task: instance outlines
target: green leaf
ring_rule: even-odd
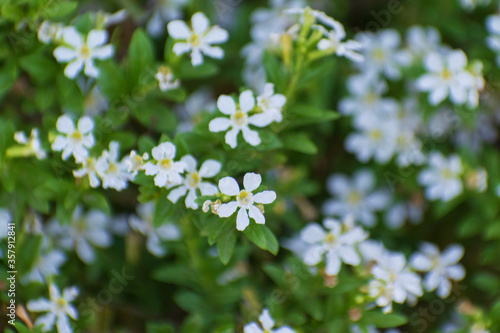
[[[234,250],[237,238],[235,230],[231,229],[230,231],[223,234],[217,239],[217,248],[219,257],[221,261],[224,265],[228,264],[230,260]]]
[[[78,2],[76,1],[52,1],[47,3],[50,4],[44,9],[43,14],[45,18],[53,19],[55,18],[59,18],[67,15],[74,11],[78,6]]]
[[[264,66],[266,72],[267,82],[271,82],[275,84],[277,88],[277,91],[284,91],[287,86],[287,75],[285,69],[283,65],[276,56],[268,52],[264,52],[263,58],[263,62]]]
[[[3,66],[3,67],[0,72],[0,98],[8,91],[13,84],[17,78],[19,74],[19,71],[15,61],[13,59],[9,61]]]
[[[364,323],[376,326],[378,328],[391,328],[400,326],[405,324],[408,322],[408,318],[404,315],[399,313],[389,313],[385,314],[380,311],[375,310],[373,311],[369,311],[363,314],[361,321]]]
[[[55,73],[59,71],[55,62],[49,57],[41,52],[37,52],[24,56],[19,59],[19,64],[21,68],[29,74],[31,78],[37,82],[46,82],[52,79]]]
[[[189,62],[185,61],[186,62],[182,62],[175,72],[176,76],[181,79],[194,79],[205,78],[213,76],[218,73],[219,69],[215,64],[209,62],[205,62],[201,65],[193,67],[190,61]]]
[[[282,140],[286,148],[307,154],[316,154],[318,151],[318,149],[314,143],[309,139],[308,135],[302,132],[297,133],[292,133],[285,136]]]
[[[98,62],[97,66],[99,69],[99,76],[97,79],[97,83],[102,94],[106,96],[109,100],[115,100],[121,98],[126,91],[126,84],[124,75],[116,63],[109,61]]]
[[[36,260],[38,259],[38,255],[42,242],[42,236],[40,235],[25,234],[21,239],[22,240],[17,242],[16,247],[23,250],[21,251],[17,251],[17,260],[16,267],[21,275],[28,273]],[[21,237],[19,234],[17,237]]]
[[[291,128],[300,127],[306,125],[321,123],[331,121],[340,117],[340,116],[337,112],[329,110],[325,110],[319,109],[310,105],[300,104],[292,107],[288,109],[285,113],[285,117],[284,121],[287,128]]]
[[[138,84],[141,72],[149,68],[151,71],[154,58],[154,51],[152,43],[150,39],[146,33],[140,28],[134,32],[131,40],[128,51],[129,71],[129,78],[134,86]]]
[[[146,333],[175,333],[175,330],[173,326],[169,324],[161,323],[147,323],[146,328]]]
[[[276,255],[279,249],[279,244],[274,234],[270,231],[268,227],[264,225],[254,223],[250,223],[250,225],[243,231],[247,238],[261,249],[266,250]]]
[[[267,226],[263,226],[263,230],[265,237],[267,245],[267,250],[272,253],[272,254],[277,255],[279,250],[279,243],[277,239],[273,233]]]

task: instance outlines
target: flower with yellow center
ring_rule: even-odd
[[[129,157],[125,157],[121,160],[119,160],[119,142],[112,141],[109,146],[109,150],[105,150],[96,162],[96,169],[99,176],[102,180],[103,189],[112,188],[118,191],[125,189],[128,185],[128,181],[133,180],[136,173],[130,172],[127,164]]]
[[[72,153],[77,163],[81,163],[84,162],[88,155],[88,149],[94,146],[94,138],[91,132],[94,125],[91,119],[86,116],[79,119],[77,128],[75,128],[73,121],[66,115],[62,115],[57,119],[56,127],[58,131],[65,135],[58,135],[52,145],[52,149],[55,151],[63,151],[62,156],[63,160],[66,160]]]
[[[264,308],[259,318],[260,325],[255,322],[250,323],[245,325],[243,333],[295,333],[295,331],[288,326],[284,326],[277,328],[273,328],[275,327],[275,323],[268,310],[268,309]]]
[[[176,162],[174,160],[176,152],[176,148],[171,142],[165,142],[152,149],[152,156],[156,163],[148,162],[144,165],[144,168],[146,175],[155,175],[155,185],[159,187],[167,186],[171,187],[182,183],[182,178],[180,174],[185,170],[186,166],[184,162],[180,161]]]

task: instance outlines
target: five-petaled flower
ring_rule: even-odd
[[[55,151],[63,151],[62,156],[63,160],[67,160],[72,153],[77,163],[82,163],[88,156],[88,148],[94,147],[94,138],[91,132],[94,126],[93,122],[90,117],[85,116],[79,119],[76,129],[71,118],[66,115],[61,115],[56,122],[56,127],[59,132],[66,135],[58,135],[52,145],[52,149]]]
[[[294,333],[294,330],[287,326],[283,326],[279,328],[273,329],[275,323],[268,310],[268,309],[264,308],[262,313],[259,317],[259,321],[262,327],[262,329],[257,323],[253,322],[245,325],[244,329],[244,333]]]
[[[87,76],[95,78],[99,76],[99,71],[94,63],[94,59],[105,59],[110,58],[113,54],[114,50],[112,45],[104,45],[108,38],[106,30],[91,30],[84,42],[81,34],[75,28],[70,26],[63,29],[63,37],[64,45],[57,47],[54,51],[54,56],[58,62],[67,63],[69,62],[64,71],[65,76],[72,79],[76,77],[84,66],[84,72]]]
[[[262,204],[271,204],[276,198],[276,192],[267,190],[254,194],[251,192],[255,190],[260,186],[262,180],[260,174],[248,173],[244,177],[243,183],[245,188],[241,191],[235,179],[231,177],[222,178],[219,182],[219,188],[222,193],[229,196],[236,196],[236,200],[222,204],[218,209],[218,215],[221,217],[229,217],[239,208],[236,221],[237,223],[237,230],[243,231],[249,224],[249,216],[259,224],[265,224],[265,218],[261,210],[253,203]]]
[[[176,42],[173,47],[173,51],[178,55],[191,51],[191,61],[193,66],[200,66],[203,62],[203,54],[212,58],[221,59],[224,55],[224,51],[219,47],[211,45],[227,42],[228,38],[228,32],[218,26],[209,27],[209,21],[205,15],[201,12],[197,12],[192,16],[191,23],[192,29],[190,29],[184,21],[178,20],[171,21],[167,27],[169,35],[178,40],[185,40],[182,42]]]
[[[182,182],[182,178],[180,174],[184,171],[186,166],[184,162],[179,161],[175,162],[174,160],[176,153],[176,148],[171,142],[165,142],[152,149],[152,158],[158,162],[156,164],[148,162],[144,165],[145,175],[155,175],[154,181],[156,186],[161,187],[169,185],[179,184]]]

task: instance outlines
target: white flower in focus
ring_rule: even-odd
[[[449,201],[462,193],[463,189],[463,185],[460,177],[463,171],[461,159],[458,155],[453,155],[448,158],[444,157],[440,152],[432,152],[429,156],[429,167],[423,170],[418,176],[418,180],[421,185],[426,186],[425,194],[428,199],[433,200]]]
[[[256,114],[253,119],[263,118],[259,122],[261,126],[265,126],[269,124],[274,121],[277,122],[282,122],[282,109],[286,102],[286,97],[281,94],[274,94],[274,84],[270,83],[266,83],[264,86],[264,90],[262,94],[257,97],[257,105],[263,112],[260,114]]]
[[[88,35],[85,42],[75,27],[67,27],[63,29],[63,40],[65,44],[59,47],[54,50],[54,56],[58,62],[65,63],[69,63],[66,67],[64,73],[68,78],[72,79],[76,77],[84,66],[84,71],[87,76],[95,78],[99,76],[99,72],[94,63],[94,59],[105,59],[110,58],[113,54],[114,50],[112,45],[105,45],[108,38],[107,30],[91,30]]]
[[[47,44],[54,42],[59,42],[62,38],[63,33],[64,25],[60,23],[54,23],[46,20],[42,22],[42,23],[38,29],[37,35],[40,42]]]
[[[251,193],[260,186],[262,178],[259,174],[251,173],[246,173],[243,181],[244,189],[240,190],[239,186],[235,179],[231,177],[222,178],[219,182],[219,188],[222,193],[229,196],[236,196],[236,200],[221,205],[218,209],[218,215],[221,217],[229,217],[239,208],[236,221],[237,223],[237,230],[242,231],[249,225],[249,216],[259,224],[265,224],[265,218],[260,209],[253,204],[271,204],[276,198],[276,193],[270,190],[264,191],[255,194]]]
[[[465,276],[465,270],[463,266],[457,262],[463,257],[464,251],[462,246],[457,244],[451,245],[441,253],[436,245],[429,243],[423,243],[420,247],[420,252],[415,253],[410,260],[411,266],[418,271],[428,272],[425,277],[424,282],[424,286],[427,291],[433,291],[437,289],[438,297],[445,298],[449,296],[452,288],[451,281],[461,281]]]
[[[53,237],[54,241],[62,247],[69,250],[75,249],[78,256],[81,260],[87,264],[91,264],[95,259],[95,253],[92,245],[102,248],[109,247],[112,242],[112,238],[107,229],[108,221],[108,217],[102,212],[93,209],[83,216],[83,210],[81,206],[77,206],[73,214],[71,224],[69,225],[62,225],[56,220],[52,220],[47,226],[47,234]]]
[[[269,121],[265,113],[248,116],[248,113],[254,109],[255,105],[255,99],[251,90],[246,90],[240,94],[238,107],[232,97],[226,95],[222,95],[218,98],[217,105],[219,110],[224,114],[229,116],[229,118],[223,117],[219,117],[212,120],[209,124],[209,130],[212,132],[220,132],[232,128],[225,134],[225,142],[234,149],[237,145],[237,137],[239,132],[242,132],[244,140],[253,146],[258,146],[261,142],[258,132],[250,129],[249,124],[260,127],[268,126]]]
[[[362,52],[365,61],[356,63],[363,73],[369,77],[377,77],[382,74],[389,79],[393,80],[401,78],[401,69],[411,63],[411,55],[408,51],[398,49],[400,45],[401,39],[399,34],[396,30],[390,29],[381,30],[375,34],[369,33],[359,33],[355,38],[363,45]]]
[[[120,161],[118,160],[119,156],[119,142],[112,141],[109,145],[109,150],[104,150],[95,165],[97,173],[102,180],[102,185],[104,189],[111,188],[120,191],[124,189],[128,186],[128,182],[134,179],[134,175],[128,171],[129,167],[126,163],[127,157],[124,158]]]
[[[54,276],[59,274],[59,268],[66,260],[66,256],[62,251],[58,250],[49,250],[44,249],[42,244],[42,253],[37,254],[37,258],[34,263],[30,271],[26,275],[22,277],[21,282],[25,284],[32,282],[44,283],[49,277]]]
[[[426,91],[430,92],[428,99],[432,105],[437,105],[445,99],[448,95],[453,104],[458,105],[464,104],[468,98],[468,91],[475,87],[475,79],[465,68],[467,65],[467,58],[464,52],[460,50],[455,50],[443,55],[436,53],[429,54],[425,59],[425,66],[428,72],[420,77],[416,82],[416,87],[421,91]]]
[[[402,304],[407,300],[412,301],[423,294],[420,277],[415,273],[408,269],[404,255],[400,253],[386,253],[384,257],[380,259],[371,271],[375,278],[369,282],[369,293],[370,297],[374,298],[377,306],[382,307],[384,313],[392,312],[392,302]]]
[[[257,323],[253,322],[244,326],[244,333],[294,333],[294,330],[287,326],[283,326],[279,328],[273,329],[275,323],[273,319],[270,315],[268,309],[264,308],[262,313],[259,317],[260,327]]]
[[[98,86],[96,84],[88,93],[84,100],[84,106],[85,114],[92,117],[108,109],[108,101],[100,91]]]
[[[14,136],[14,140],[20,144],[28,146],[27,147],[26,155],[35,155],[37,159],[41,160],[42,159],[46,158],[46,152],[42,149],[38,129],[32,129],[29,139],[24,132],[15,132]]]
[[[193,66],[200,66],[203,62],[203,54],[210,57],[218,59],[222,59],[224,55],[224,51],[219,47],[211,45],[227,42],[229,36],[227,31],[217,26],[209,27],[209,21],[205,15],[201,12],[197,12],[192,16],[191,23],[192,29],[189,28],[184,21],[178,20],[170,22],[167,26],[168,32],[170,36],[177,40],[185,40],[182,42],[176,42],[173,47],[173,52],[178,55],[191,51],[191,61]]]
[[[148,203],[138,205],[136,209],[138,216],[134,215],[129,217],[129,225],[136,231],[147,237],[146,245],[147,250],[152,254],[158,257],[164,256],[167,252],[160,242],[167,241],[178,240],[181,236],[179,228],[175,225],[171,223],[164,224],[157,228],[153,227],[154,205],[153,201]]]
[[[152,149],[152,157],[158,163],[148,162],[144,165],[145,175],[155,175],[154,181],[156,186],[161,187],[169,185],[181,184],[182,180],[180,174],[185,170],[186,166],[184,162],[175,162],[174,160],[176,152],[176,148],[171,142],[165,142]]]
[[[143,155],[138,155],[136,151],[132,149],[129,156],[124,157],[124,162],[127,167],[127,171],[134,177],[137,175],[138,171],[143,170],[145,166],[146,162],[149,158],[149,154],[147,153],[141,154]]]
[[[67,115],[61,115],[56,122],[56,127],[59,132],[66,135],[58,135],[52,145],[52,149],[55,151],[62,151],[62,159],[67,160],[72,153],[77,163],[82,163],[88,156],[88,149],[94,146],[94,138],[91,132],[93,130],[94,124],[90,117],[85,116],[79,119],[77,127],[76,129],[73,122]]]
[[[78,289],[74,287],[64,289],[62,296],[56,285],[50,284],[49,289],[50,299],[41,298],[36,300],[30,300],[27,304],[27,310],[34,312],[49,312],[42,316],[38,317],[33,326],[41,326],[44,332],[51,331],[54,325],[55,324],[59,333],[68,333],[73,332],[69,322],[68,316],[74,320],[78,319],[78,313],[74,306],[70,304],[75,300],[79,293]]]
[[[319,50],[329,50],[333,51],[336,55],[340,56],[344,56],[349,59],[355,62],[363,61],[364,57],[360,53],[356,52],[362,49],[363,45],[357,41],[351,40],[343,42],[341,41],[345,39],[346,35],[343,25],[339,22],[331,18],[331,30],[326,30],[323,26],[317,25],[312,26],[322,32],[325,38],[324,38],[319,41],[317,46]]]
[[[344,218],[351,214],[355,220],[366,226],[372,226],[376,224],[376,218],[373,212],[379,211],[387,207],[391,198],[390,193],[383,189],[372,191],[375,184],[375,178],[372,171],[368,170],[360,170],[355,173],[352,179],[350,179],[344,175],[340,174],[335,174],[329,177],[327,181],[327,189],[335,198],[327,200],[323,206],[323,214],[330,216],[340,216]]]
[[[155,77],[159,83],[159,87],[162,92],[178,88],[180,86],[180,82],[178,79],[174,80],[174,76],[170,67],[166,66],[160,66],[157,73],[156,72]]]
[[[361,227],[355,226],[351,217],[347,217],[343,223],[335,219],[327,218],[323,221],[324,228],[316,223],[309,224],[301,231],[301,239],[310,245],[303,255],[304,262],[308,265],[313,266],[321,262],[324,254],[326,253],[325,259],[326,265],[325,273],[329,275],[338,275],[342,262],[355,266],[359,265],[361,260],[356,248],[357,244],[365,240],[368,235]]]
[[[82,166],[81,168],[77,170],[73,170],[73,175],[77,178],[81,178],[87,175],[89,179],[90,186],[94,188],[97,188],[100,184],[101,183],[97,173],[96,164],[97,160],[94,158],[88,157],[82,162]]]
[[[182,185],[172,190],[168,195],[168,199],[174,203],[176,203],[179,198],[187,194],[185,201],[186,207],[193,209],[198,209],[198,205],[195,201],[197,197],[197,190],[199,190],[203,196],[214,195],[218,193],[218,188],[213,184],[202,181],[205,178],[209,178],[213,177],[219,173],[221,168],[220,162],[213,160],[206,160],[201,166],[199,171],[196,169],[197,163],[196,159],[190,155],[186,155],[180,160],[186,164],[186,175],[183,181]]]

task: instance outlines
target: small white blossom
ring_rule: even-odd
[[[101,183],[97,173],[96,164],[96,159],[91,157],[87,157],[82,164],[81,168],[76,170],[73,170],[73,175],[77,178],[81,178],[88,175],[90,186],[94,188],[97,188],[100,184]]]
[[[405,202],[399,202],[394,205],[389,209],[388,209],[384,220],[387,226],[392,229],[398,229],[402,227],[406,220],[413,224],[419,224],[422,220],[423,208],[420,202],[415,202],[411,201]]]
[[[78,319],[78,313],[74,306],[70,304],[75,300],[79,293],[78,289],[74,287],[64,289],[62,296],[56,285],[50,284],[49,289],[50,299],[41,298],[36,300],[32,300],[27,303],[28,310],[34,312],[49,312],[37,319],[34,325],[37,326],[41,326],[44,332],[51,331],[55,324],[59,333],[68,333],[73,332],[69,322],[68,316],[74,320]]]
[[[136,209],[138,216],[134,215],[129,217],[129,225],[136,231],[147,237],[146,245],[147,250],[152,254],[158,257],[164,256],[167,252],[160,242],[167,241],[178,240],[181,236],[179,228],[175,225],[171,223],[164,224],[157,228],[153,227],[154,205],[153,201],[148,203],[138,205]]]
[[[128,185],[128,181],[132,181],[134,177],[133,174],[128,171],[129,167],[126,163],[127,157],[124,158],[120,161],[118,160],[119,156],[119,142],[112,141],[109,145],[109,150],[104,150],[95,165],[97,173],[102,180],[103,189],[112,188],[118,191],[125,189]]]
[[[37,257],[30,271],[26,275],[22,277],[21,281],[24,285],[30,282],[35,282],[44,283],[49,277],[54,276],[59,274],[59,268],[66,260],[65,254],[61,251],[56,249],[54,250],[50,250],[44,249],[42,244],[42,253],[37,254]]]
[[[373,212],[381,210],[387,207],[391,198],[389,192],[383,189],[372,191],[375,184],[375,178],[372,171],[368,170],[360,170],[355,173],[352,179],[350,179],[344,175],[340,174],[335,174],[329,177],[327,181],[327,189],[335,198],[327,200],[323,206],[323,211],[325,215],[347,217],[345,216],[352,215],[356,221],[359,221],[366,226],[372,226],[376,224],[376,218]]]
[[[174,80],[174,76],[170,67],[166,66],[160,66],[157,73],[155,75],[156,80],[159,82],[159,87],[161,91],[166,91],[178,88],[180,85],[180,81],[177,79]]]
[[[197,163],[196,159],[190,155],[186,155],[181,160],[186,166],[185,170],[187,173],[181,185],[170,192],[167,198],[175,204],[179,198],[187,194],[185,201],[186,207],[193,209],[198,209],[198,205],[195,201],[197,197],[197,190],[199,190],[203,196],[216,195],[218,192],[217,186],[208,182],[203,181],[203,178],[209,178],[213,177],[219,173],[221,168],[220,162],[213,160],[206,160],[201,166],[199,171],[196,169]]]
[[[239,208],[236,221],[237,223],[237,230],[242,231],[249,225],[249,216],[259,224],[265,224],[265,218],[261,210],[253,203],[262,204],[271,204],[276,198],[276,193],[270,190],[264,191],[255,194],[251,193],[260,186],[262,178],[259,174],[251,173],[246,173],[243,181],[244,189],[240,190],[239,186],[235,179],[231,177],[222,178],[219,182],[219,188],[222,193],[229,196],[236,196],[236,200],[221,205],[218,209],[218,215],[221,217],[229,217]]]
[[[458,155],[452,155],[448,158],[445,158],[440,152],[432,152],[429,156],[429,167],[423,170],[418,176],[418,180],[421,185],[426,186],[425,194],[428,199],[433,200],[437,200],[448,201],[456,197],[462,193],[463,189],[463,185],[460,177],[463,171],[461,159]]]
[[[430,53],[437,52],[443,49],[443,46],[441,46],[441,37],[439,32],[436,28],[432,27],[423,27],[416,25],[408,29],[406,33],[406,37],[408,48],[414,57],[414,61],[420,60]]]
[[[64,26],[62,23],[55,23],[45,20],[40,26],[37,33],[39,41],[43,43],[48,44],[52,42],[58,42],[62,39]]]
[[[420,252],[415,253],[409,261],[414,269],[419,271],[428,272],[425,277],[424,282],[424,286],[427,291],[433,291],[437,289],[437,293],[439,297],[444,298],[448,297],[451,292],[451,281],[461,281],[465,276],[465,270],[463,266],[457,262],[463,257],[464,251],[462,246],[457,244],[451,245],[441,253],[436,245],[429,243],[423,243],[420,248]]]
[[[491,35],[487,37],[486,42],[489,48],[497,54],[496,63],[497,61],[497,66],[500,66],[500,13],[495,15],[491,15],[486,18],[486,27],[488,31]]]
[[[361,259],[356,248],[357,244],[366,239],[368,235],[361,227],[354,226],[352,217],[347,217],[343,223],[335,219],[327,218],[323,221],[324,228],[316,223],[309,224],[301,231],[301,239],[310,245],[303,255],[304,261],[307,265],[314,266],[320,263],[325,253],[326,268],[325,271],[327,275],[337,275],[340,270],[342,262],[355,266],[359,265]]]
[[[191,51],[191,60],[193,66],[200,66],[203,62],[203,54],[210,57],[218,59],[222,59],[224,55],[224,51],[219,47],[211,45],[227,42],[229,36],[227,31],[217,26],[209,27],[210,23],[206,16],[201,12],[197,12],[192,16],[191,23],[191,30],[184,21],[178,20],[170,22],[167,26],[168,31],[170,36],[177,40],[185,40],[182,42],[176,42],[173,47],[173,52],[178,55]]]
[[[141,154],[143,155],[138,155],[136,151],[132,150],[130,153],[130,155],[124,158],[124,163],[125,163],[127,167],[127,171],[134,177],[138,172],[139,171],[144,169],[146,161],[150,158],[148,153]]]
[[[95,253],[92,245],[103,248],[109,247],[112,242],[112,238],[107,229],[108,217],[102,212],[93,209],[83,216],[83,210],[81,206],[77,206],[72,216],[71,225],[62,225],[56,220],[52,220],[47,227],[47,234],[53,237],[55,242],[63,248],[70,250],[75,249],[79,258],[87,264],[91,264],[95,259]]]
[[[286,102],[286,97],[281,94],[274,94],[274,84],[270,83],[265,83],[263,93],[257,97],[257,105],[263,112],[254,116],[253,119],[258,118],[263,118],[259,122],[263,127],[269,124],[274,121],[277,122],[282,122],[282,109]]]
[[[88,156],[88,149],[94,146],[94,138],[91,132],[93,130],[94,124],[90,117],[85,116],[79,119],[77,127],[76,129],[71,118],[66,115],[63,115],[58,118],[56,125],[57,130],[66,135],[58,135],[52,145],[52,149],[55,151],[63,151],[62,156],[62,160],[67,160],[72,153],[77,163],[82,163]]]
[[[456,50],[450,52],[444,56],[438,53],[431,53],[425,59],[425,66],[428,72],[419,78],[416,83],[417,88],[421,91],[426,91],[430,92],[428,99],[432,105],[436,105],[440,103],[449,95],[450,99],[454,104],[459,105],[463,104],[467,101],[468,95],[468,91],[475,86],[474,78],[465,68],[467,65],[467,58],[464,52],[460,50]]]
[[[260,127],[268,126],[269,120],[265,113],[250,116],[247,114],[255,108],[255,99],[251,90],[246,90],[239,95],[239,104],[237,105],[232,97],[226,95],[222,95],[218,98],[217,105],[219,110],[224,114],[229,116],[229,118],[223,117],[219,117],[212,120],[209,124],[209,130],[212,132],[220,132],[232,128],[225,134],[225,142],[234,149],[237,145],[237,137],[240,131],[242,132],[244,140],[253,146],[258,146],[261,142],[258,132],[250,129],[249,124]]]
[[[80,34],[75,27],[67,27],[63,29],[63,38],[64,44],[54,50],[54,56],[58,62],[65,63],[69,63],[66,67],[64,73],[68,78],[72,79],[76,77],[84,67],[84,71],[87,76],[95,78],[99,76],[99,72],[94,63],[94,59],[105,59],[110,58],[113,54],[114,50],[112,45],[105,45],[108,38],[107,30],[91,30],[88,35],[85,42]]]
[[[386,253],[371,270],[374,277],[369,283],[369,293],[370,297],[374,298],[377,306],[382,307],[384,313],[392,312],[392,302],[403,304],[406,300],[413,301],[423,294],[420,277],[415,273],[408,269],[404,255],[400,253]]]
[[[359,53],[357,51],[361,50],[363,45],[357,41],[351,40],[343,42],[346,36],[346,34],[343,25],[339,22],[333,19],[329,20],[329,21],[331,30],[326,30],[323,26],[317,25],[312,26],[322,32],[325,38],[324,38],[319,41],[317,46],[319,50],[329,50],[333,51],[336,55],[340,56],[344,56],[349,59],[355,62],[363,61],[364,57]]]
[[[279,328],[275,328],[275,323],[268,310],[268,309],[264,308],[262,313],[259,317],[260,326],[255,322],[250,323],[244,326],[244,333],[294,333],[294,330],[287,326],[283,326]]]
[[[26,145],[28,149],[25,154],[28,155],[32,155],[36,156],[36,158],[40,160],[46,158],[46,152],[42,149],[38,129],[32,129],[29,139],[24,132],[15,132],[14,136],[14,140],[20,144]]]
[[[95,27],[105,28],[123,22],[127,17],[127,12],[124,8],[113,13],[108,13],[103,11],[91,12],[90,14],[92,21],[93,19]]]
[[[183,17],[183,9],[190,0],[170,0],[166,1],[159,1],[154,3],[154,7],[152,9],[152,15],[147,24],[147,30],[150,35],[154,37],[158,37],[162,35],[165,31],[165,27],[167,23],[175,19],[179,19]]]
[[[145,175],[155,175],[154,181],[156,186],[161,187],[169,185],[181,184],[182,180],[181,173],[185,170],[186,166],[184,162],[175,162],[174,160],[176,153],[176,148],[171,142],[165,142],[152,149],[152,157],[158,163],[148,162],[144,165]]]

